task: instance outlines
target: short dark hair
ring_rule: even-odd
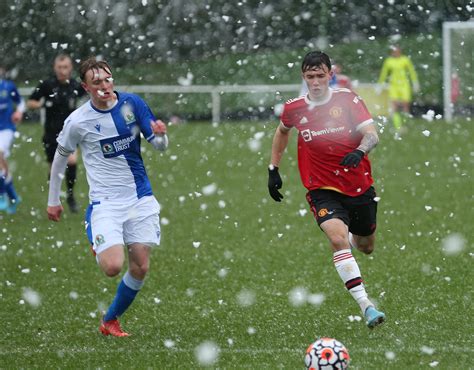
[[[89,70],[99,71],[101,69],[108,73],[108,74],[112,74],[111,68],[107,61],[103,60],[97,60],[95,56],[92,56],[80,62],[79,71],[80,78],[84,83],[86,74]]]
[[[331,70],[331,61],[328,55],[323,52],[319,51],[313,51],[306,54],[303,60],[301,68],[303,73],[309,70],[314,68],[318,68],[324,65],[326,65],[329,71]]]
[[[54,59],[54,63],[58,62],[56,61],[61,61],[65,59],[69,59],[72,63],[72,59],[70,55],[65,53],[60,53],[56,55]]]

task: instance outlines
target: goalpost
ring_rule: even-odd
[[[474,19],[466,22],[443,22],[443,88],[444,118],[448,121],[452,121],[454,116],[470,117],[474,111]]]

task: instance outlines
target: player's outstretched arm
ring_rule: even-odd
[[[378,80],[375,87],[375,94],[380,95],[384,89],[386,85],[385,82],[388,76],[389,72],[388,67],[387,60],[385,60],[382,67]]]
[[[283,199],[283,195],[279,191],[282,187],[282,181],[281,177],[279,173],[279,164],[281,160],[283,154],[288,144],[290,130],[280,124],[275,133],[272,144],[271,163],[268,169],[269,176],[268,183],[269,194],[275,201],[279,202]]]
[[[413,90],[416,94],[417,93],[420,91],[420,87],[419,83],[418,76],[415,69],[413,64],[409,58],[408,60],[407,67],[412,84]]]
[[[48,219],[53,221],[58,222],[63,211],[63,206],[61,205],[57,206],[48,206],[47,209]]]
[[[60,200],[60,193],[61,185],[65,170],[67,165],[67,161],[68,155],[63,155],[57,150],[55,154],[51,169],[51,170],[48,199],[48,205],[47,210],[48,218],[53,221],[59,221],[63,210]]]
[[[26,107],[25,101],[24,100],[20,95],[16,88],[15,86],[15,88],[12,93],[13,93],[13,100],[16,104],[16,108],[11,117],[12,122],[17,125],[21,123]]]
[[[28,109],[38,109],[42,108],[43,105],[41,100],[28,99],[26,105]]]
[[[272,144],[271,163],[273,166],[278,167],[284,152],[288,145],[290,130],[281,124],[276,129]]]
[[[386,80],[388,76],[389,72],[389,68],[388,64],[387,59],[386,59],[383,64],[380,73],[379,78],[377,83],[380,85],[382,85]]]
[[[23,118],[23,112],[19,110],[16,110],[12,115],[11,119],[16,125],[20,124]]]
[[[154,148],[161,151],[165,151],[167,149],[169,142],[167,135],[167,129],[166,125],[163,121],[159,120],[155,120],[157,121],[151,121],[151,127],[153,132],[155,136],[150,142],[152,144]]]

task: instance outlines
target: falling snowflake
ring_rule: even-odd
[[[301,209],[297,212],[299,212],[300,216],[302,216],[302,217],[306,215],[307,213],[307,209]]]
[[[302,306],[305,302],[306,304],[307,298],[308,293],[305,287],[294,287],[289,293],[289,300],[291,305],[295,307],[297,307]]]
[[[173,340],[167,339],[168,340],[164,340],[164,346],[167,348],[173,348],[175,346],[175,342]]]
[[[252,291],[247,289],[243,289],[238,293],[237,297],[237,301],[240,306],[246,307],[250,306],[254,304],[256,300],[256,294]]]
[[[435,351],[434,350],[433,348],[423,345],[420,349],[422,353],[429,355],[433,355]]]
[[[39,293],[30,288],[23,288],[22,296],[23,300],[31,306],[36,308],[37,307],[41,304],[41,297]]]
[[[195,348],[195,355],[196,359],[200,365],[206,366],[213,365],[217,361],[219,354],[220,350],[216,343],[209,341],[204,341]]]
[[[211,195],[215,193],[216,193],[217,189],[217,185],[214,183],[210,183],[212,184],[207,185],[202,188],[202,194],[206,195],[207,196]]]
[[[441,242],[441,245],[443,253],[448,256],[454,256],[458,255],[465,249],[466,239],[461,234],[457,233],[453,233],[444,238]]]
[[[313,294],[308,294],[307,297],[307,302],[315,306],[319,306],[323,303],[325,299],[325,295],[321,293],[317,293]]]

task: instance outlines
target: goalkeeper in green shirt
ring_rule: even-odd
[[[419,90],[419,84],[417,75],[411,60],[406,56],[402,54],[400,47],[393,45],[391,55],[385,59],[383,65],[378,82],[380,87],[389,77],[389,98],[391,102],[393,123],[397,131],[399,131],[402,125],[402,118],[400,111],[404,112],[407,116],[409,114],[410,104],[412,100],[412,91],[416,94]]]

